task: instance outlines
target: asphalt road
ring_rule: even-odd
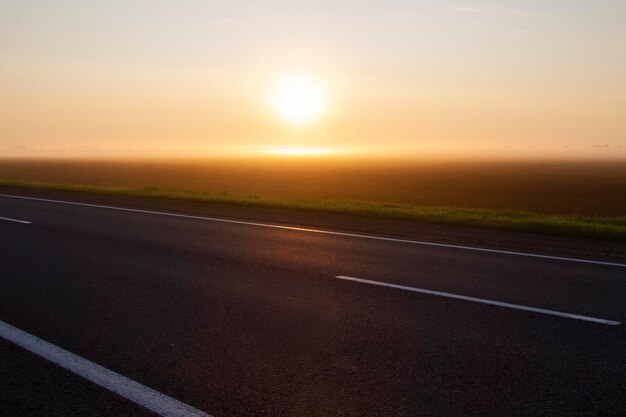
[[[626,416],[626,305],[626,271],[625,267],[412,243],[251,224],[166,215],[0,196],[0,271],[0,320],[216,417],[235,416]],[[0,415],[150,415],[135,405],[0,339]],[[395,288],[336,278],[340,275],[399,286]],[[550,315],[550,312],[568,313],[613,323]],[[594,258],[597,262],[626,263],[618,260]],[[546,312],[527,311],[518,307],[539,308]],[[510,306],[487,304],[483,301],[514,304]],[[472,299],[449,298],[450,294]]]

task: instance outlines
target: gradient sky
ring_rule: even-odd
[[[120,0],[96,1],[56,1],[0,0],[0,156],[139,156],[196,155],[270,147],[325,147],[405,153],[586,155],[591,156],[626,156],[626,0],[406,1],[297,1]],[[268,100],[274,86],[289,74],[308,74],[328,87],[328,109],[315,123],[295,128],[278,117]]]

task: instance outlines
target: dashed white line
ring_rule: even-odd
[[[15,219],[11,218],[4,217],[0,217],[0,220],[12,222],[24,224],[32,224],[32,222],[28,221]]]
[[[211,417],[210,415],[121,375],[23,331],[0,320],[0,337],[5,339],[51,362],[100,386],[161,416],[168,417]]]
[[[412,292],[425,294],[473,302],[497,306],[512,309],[525,311],[579,320],[614,326],[621,324],[622,322],[610,320],[574,314],[556,311],[539,308],[520,305],[467,296],[419,288],[401,285],[385,282],[376,281],[348,276],[337,276],[334,278],[366,284],[403,290]]]
[[[586,259],[556,256],[505,250],[492,249],[461,245],[448,244],[425,241],[412,240],[360,234],[317,229],[296,227],[262,223],[201,216],[129,208],[114,206],[84,203],[60,200],[48,199],[4,194],[0,194],[0,197],[38,201],[77,206],[97,208],[130,212],[200,220],[244,225],[312,233],[331,235],[373,240],[393,242],[426,246],[447,248],[490,253],[537,258],[570,262],[626,268],[626,264],[621,263],[601,261]]]

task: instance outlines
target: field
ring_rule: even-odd
[[[266,197],[309,198],[399,203],[422,206],[479,208],[502,210],[522,210],[548,214],[568,214],[598,216],[626,216],[626,162],[605,162],[441,161],[386,160],[376,162],[362,159],[335,159],[297,158],[290,160],[283,158],[235,159],[216,159],[210,160],[174,161],[122,161],[0,160],[0,178],[33,180],[49,182],[128,187],[155,187],[258,195]]]

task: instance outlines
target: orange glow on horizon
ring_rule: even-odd
[[[284,148],[276,148],[265,150],[264,149],[263,153],[272,155],[289,156],[320,156],[339,153],[338,151],[333,149],[325,148],[317,148],[295,147],[286,147]]]

